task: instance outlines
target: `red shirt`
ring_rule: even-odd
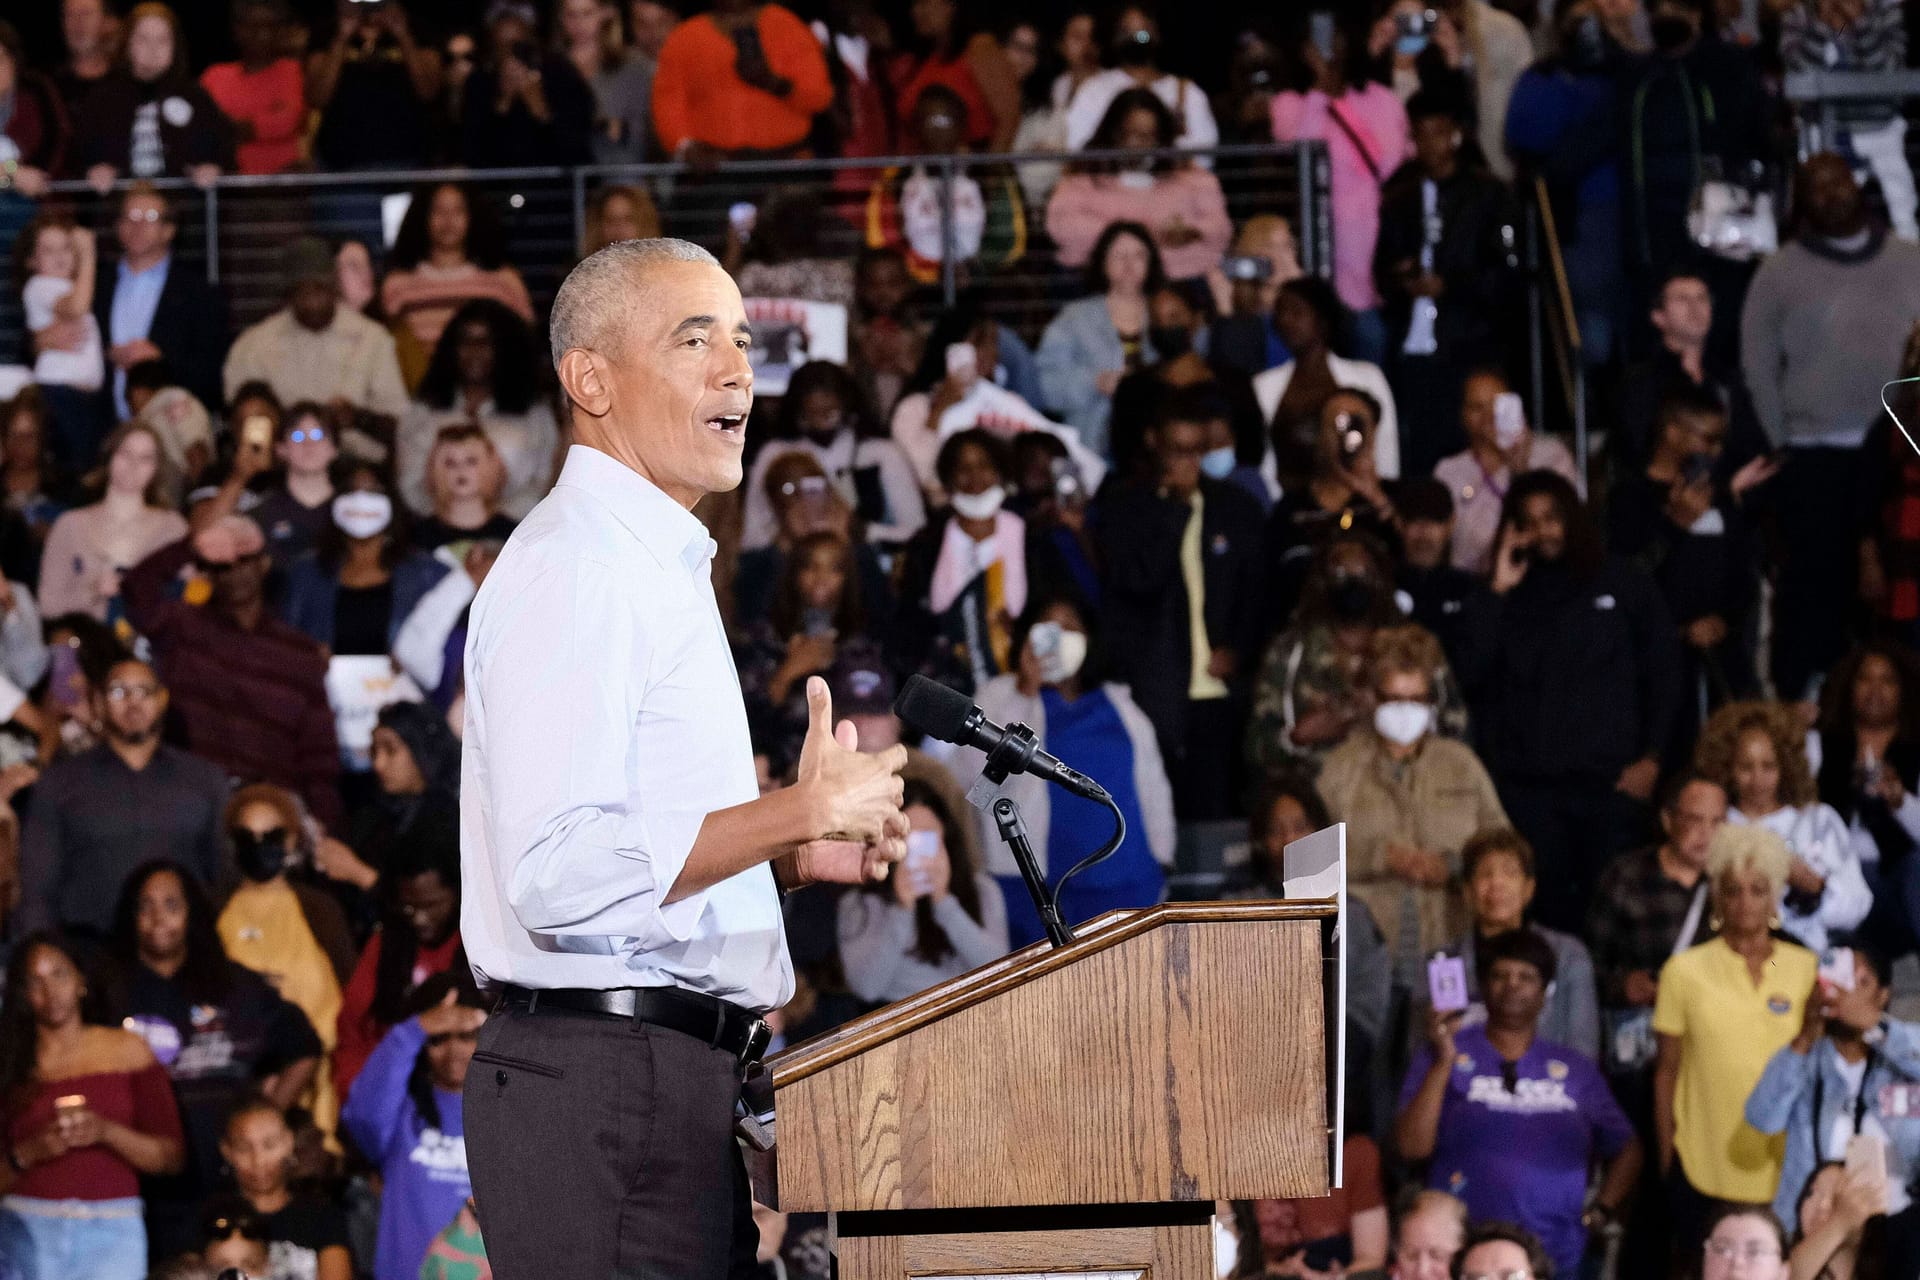
[[[45,1129],[55,1120],[55,1099],[76,1094],[85,1098],[88,1107],[100,1116],[148,1135],[183,1141],[179,1114],[169,1078],[159,1063],[152,1061],[136,1072],[96,1073],[34,1084],[25,1104],[11,1115],[7,1129],[9,1143],[20,1143]],[[102,1144],[68,1152],[55,1160],[35,1165],[15,1179],[9,1194],[40,1199],[116,1200],[140,1195],[138,1174],[118,1155]]]
[[[337,1022],[337,1037],[331,1064],[338,1096],[344,1104],[355,1079],[391,1025],[379,1023],[371,1010],[375,996],[383,935],[377,932],[368,942],[344,992]],[[418,948],[410,980],[414,986],[449,968],[461,942],[457,928],[440,946]]]
[[[253,73],[236,61],[209,66],[200,79],[202,86],[224,114],[233,120],[250,122],[254,130],[254,140],[238,144],[236,151],[237,170],[244,174],[266,174],[284,171],[299,161],[301,140],[307,111],[304,99],[304,77],[298,61],[284,57]]]

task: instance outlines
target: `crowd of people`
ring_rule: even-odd
[[[459,1097],[484,1009],[460,943],[460,750],[467,615],[506,539],[553,485],[572,444],[546,354],[545,316],[484,188],[446,180],[414,191],[393,232],[279,245],[280,309],[236,332],[227,294],[175,255],[180,215],[161,177],[677,160],[673,182],[595,182],[580,251],[665,232],[706,240],[753,298],[838,309],[846,360],[793,360],[751,418],[747,483],[695,511],[719,545],[712,568],[767,790],[792,775],[817,674],[870,751],[909,741],[907,860],[883,883],[786,900],[799,994],[773,1017],[789,1044],[1044,937],[1018,868],[963,792],[984,761],[913,739],[891,706],[906,676],[938,678],[1106,786],[1127,837],[1060,897],[1069,920],[1163,900],[1177,870],[1208,893],[1277,896],[1289,840],[1344,822],[1350,890],[1346,1185],[1331,1198],[1221,1206],[1222,1275],[1560,1276],[1920,1276],[1920,1026],[1889,1017],[1893,962],[1920,947],[1920,454],[1879,401],[1882,382],[1920,375],[1920,252],[1899,101],[1850,100],[1810,147],[1778,96],[1784,72],[1904,68],[1907,18],[1895,0],[1409,0],[1214,17],[1230,55],[1143,3],[996,14],[954,1],[713,4],[436,2],[61,3],[57,30],[0,24],[0,242],[11,241],[27,332],[0,407],[0,888],[7,950],[0,1018],[0,1280],[198,1276],[229,1265],[271,1280],[484,1276],[483,1216],[471,1204]],[[1526,403],[1522,236],[1550,214],[1590,388],[1591,456],[1569,449],[1563,405]],[[1325,145],[1334,231],[1325,275],[1302,272],[1283,195],[1221,143]],[[1111,833],[1107,809],[1021,777],[1010,781],[1050,885]],[[1039,245],[1085,278],[1029,330],[994,305],[994,273]],[[886,157],[729,210],[709,180],[731,160]],[[768,1274],[825,1275],[825,1224],[761,1215]]]

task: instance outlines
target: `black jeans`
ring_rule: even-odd
[[[1806,447],[1790,449],[1782,471],[1773,484],[1781,560],[1773,612],[1772,673],[1780,697],[1788,701],[1804,697],[1812,678],[1829,670],[1845,652],[1858,604],[1858,548],[1860,517],[1857,508],[1862,462],[1861,449]]]
[[[1503,780],[1498,787],[1500,799],[1513,824],[1534,848],[1536,889],[1531,915],[1543,925],[1582,936],[1593,885],[1605,863],[1650,835],[1651,825],[1648,806],[1616,790],[1611,780],[1564,779],[1549,782]]]
[[[1220,698],[1195,700],[1189,703],[1184,740],[1166,762],[1177,817],[1182,821],[1200,821],[1233,817],[1241,812],[1244,771],[1243,743],[1246,725],[1246,702],[1235,695]]]
[[[493,1014],[482,1029],[463,1093],[466,1142],[478,1216],[495,1280],[727,1280],[754,1275],[757,1234],[751,1215],[748,1181],[732,1128],[739,1083],[734,1056],[686,1034],[649,1024],[573,1013],[504,1009]]]

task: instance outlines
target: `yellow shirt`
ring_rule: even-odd
[[[342,992],[330,961],[314,937],[293,889],[280,879],[261,884],[246,882],[236,889],[217,921],[217,930],[231,959],[261,974],[288,1001],[305,1012],[325,1051],[307,1103],[321,1132],[332,1137],[341,1100],[335,1097],[329,1059],[336,1042]]]
[[[1205,622],[1204,564],[1202,555],[1203,497],[1197,488],[1190,497],[1191,513],[1184,530],[1180,547],[1180,565],[1188,604],[1191,650],[1190,700],[1223,699],[1229,693],[1226,684],[1212,675],[1209,669],[1213,650]]]
[[[1675,955],[1661,969],[1653,1030],[1681,1039],[1682,1056],[1674,1103],[1676,1150],[1689,1183],[1710,1198],[1764,1204],[1776,1195],[1786,1135],[1764,1136],[1745,1122],[1744,1107],[1770,1058],[1799,1033],[1805,1001],[1814,984],[1818,962],[1813,951],[1776,940],[1759,985],[1753,983],[1745,960],[1722,940],[1716,938]]]

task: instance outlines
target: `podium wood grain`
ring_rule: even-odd
[[[1324,1195],[1330,1180],[1321,976],[1322,929],[1333,908],[1325,903],[1174,904],[1100,918],[1068,949],[1030,948],[793,1050],[773,1062],[780,1130],[780,1197],[786,1210],[894,1210],[1110,1204]]]

